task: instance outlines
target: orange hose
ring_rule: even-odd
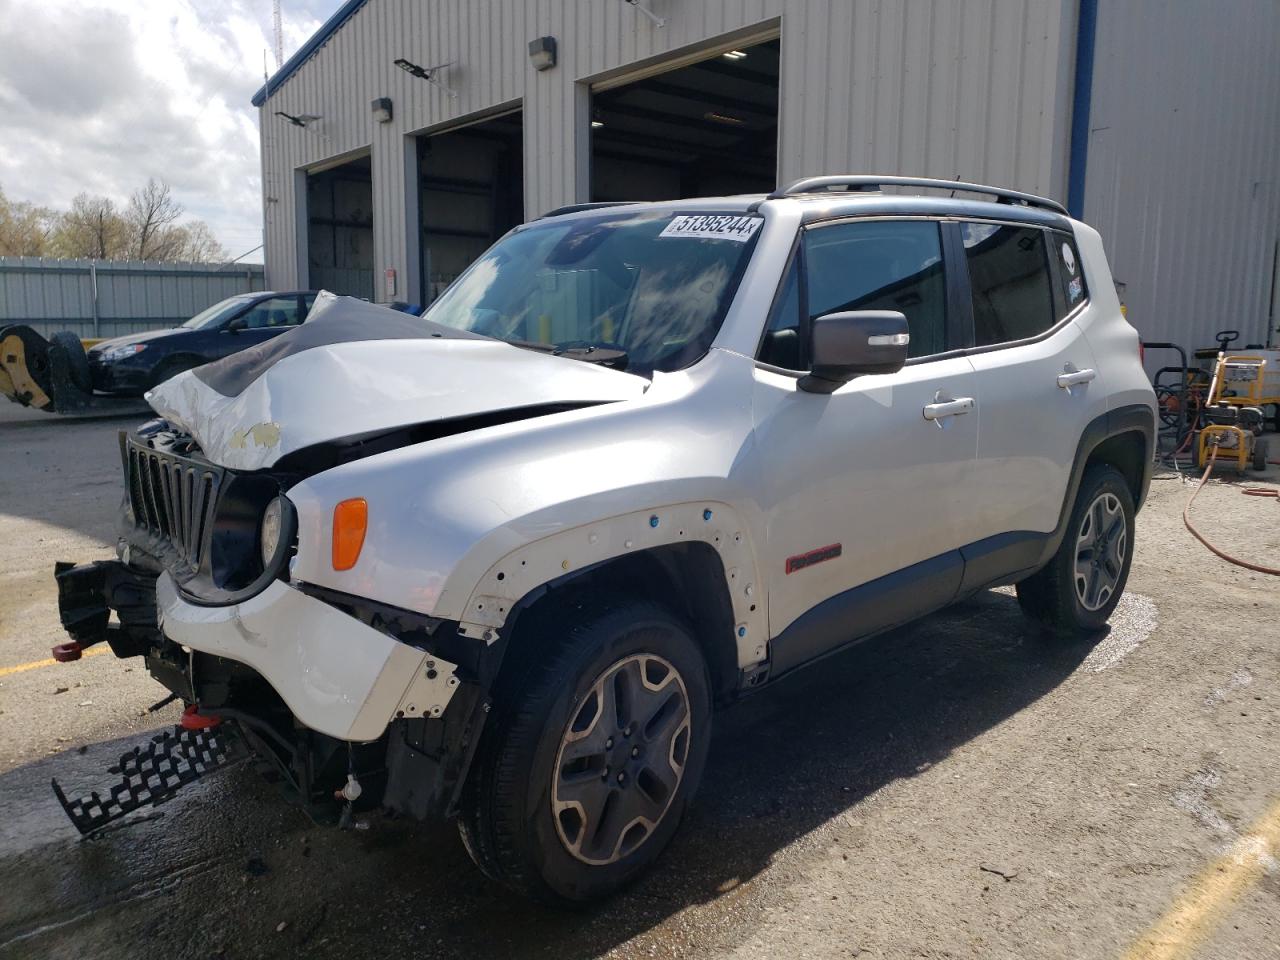
[[[1203,476],[1183,510],[1183,521],[1189,532],[1211,552],[1225,561],[1252,571],[1280,577],[1280,568],[1269,567],[1236,558],[1212,544],[1191,522],[1189,514],[1194,501],[1207,482],[1216,459],[1218,448],[1215,444],[1212,449]],[[1280,491],[1260,487],[1258,488],[1247,488],[1243,491],[1246,495],[1275,497],[1280,503]]]

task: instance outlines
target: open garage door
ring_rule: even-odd
[[[773,40],[718,54],[706,60],[625,85],[592,93],[592,199],[596,201],[657,200],[771,191],[776,186],[779,70],[780,41]]]
[[[373,198],[370,157],[364,156],[318,172],[309,172],[307,176],[307,246],[309,287],[372,300],[374,296],[374,233]]]
[[[418,138],[418,156],[420,180],[421,270],[424,286],[421,303],[429,304],[464,270],[504,233],[524,221],[523,176],[523,132],[521,111],[517,110],[462,127]]]

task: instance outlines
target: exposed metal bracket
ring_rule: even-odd
[[[434,655],[429,655],[420,666],[400,701],[394,714],[396,718],[440,717],[458,688],[459,681],[455,674],[456,665]]]
[[[641,3],[640,0],[624,0],[624,2],[633,7],[653,23],[658,28],[662,28],[666,26],[668,21],[664,18],[658,16]]]

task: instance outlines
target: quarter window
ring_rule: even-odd
[[[908,320],[910,336],[909,357],[922,357],[946,351],[946,291],[938,223],[930,221],[862,221],[809,229],[804,235],[804,263],[807,292],[807,309],[811,321],[830,312],[862,310],[888,310],[902,312]]]
[[[972,291],[976,346],[986,346],[1030,338],[1046,331],[1055,323],[1051,282],[1045,244],[1045,233],[1041,228],[971,222],[962,224],[962,235]]]
[[[1051,246],[1051,256],[1056,256],[1062,296],[1062,317],[1071,312],[1086,299],[1087,295],[1082,266],[1077,247],[1071,237],[1062,233],[1049,234]]]

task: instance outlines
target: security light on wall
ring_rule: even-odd
[[[667,23],[666,19],[658,16],[650,10],[639,0],[624,0],[622,1],[633,7],[653,23],[657,28],[661,28],[665,27]]]
[[[453,64],[449,62],[427,67],[422,67],[404,58],[398,58],[393,62],[398,67],[413,76],[438,86],[447,93],[450,98],[457,98],[457,93],[439,80],[437,74]]]
[[[544,36],[529,42],[528,47],[531,64],[535,70],[541,72],[555,67],[557,62],[557,43],[555,38],[550,36]]]
[[[374,120],[380,123],[387,123],[392,121],[393,117],[392,99],[385,97],[380,97],[371,101],[371,107]]]

